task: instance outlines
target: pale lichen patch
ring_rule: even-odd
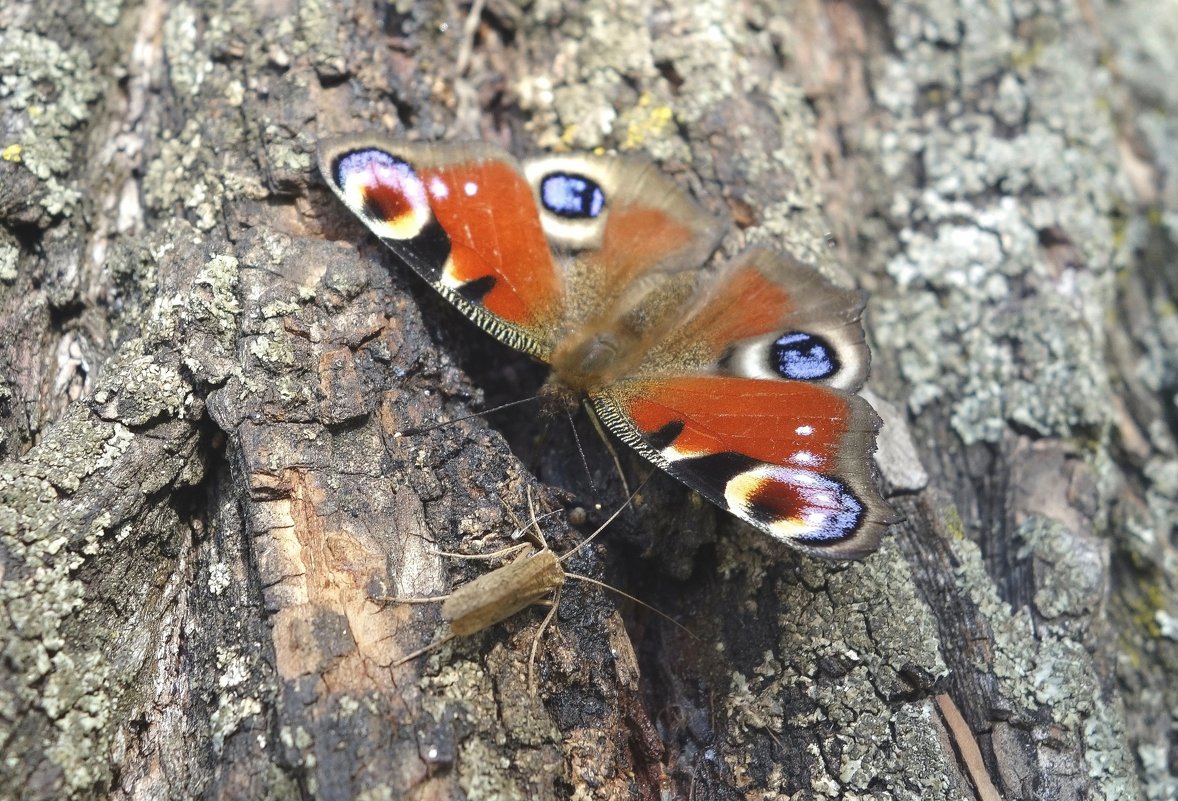
[[[195,10],[188,3],[179,3],[170,7],[163,29],[163,45],[168,64],[168,75],[179,95],[195,96],[199,93],[206,78],[212,70],[212,62],[207,56],[207,51],[200,41],[198,27],[201,23]]]
[[[215,562],[209,566],[208,577],[208,588],[210,593],[214,596],[219,596],[229,587],[232,581],[232,574],[228,565],[223,562]]]
[[[1137,789],[1132,755],[1127,747],[1122,706],[1117,701],[1110,701],[1098,680],[1092,656],[1084,643],[1073,638],[1064,627],[1040,623],[1033,625],[1027,609],[1013,611],[996,595],[975,546],[967,541],[951,543],[960,561],[960,581],[983,617],[992,624],[993,652],[990,664],[978,665],[980,670],[994,673],[1001,696],[1010,700],[1013,710],[1049,709],[1053,724],[1061,728],[1052,737],[1081,745],[1069,750],[1084,756],[1088,778],[1099,797],[1110,799],[1136,797]],[[1055,748],[1044,739],[1040,748]],[[1029,716],[1023,723],[1035,725]]]
[[[104,25],[112,26],[117,23],[122,7],[122,0],[84,0],[83,7],[88,13]]]
[[[17,263],[20,252],[19,248],[6,232],[0,235],[0,283],[11,284],[15,282],[18,276]]]
[[[17,28],[0,30],[0,96],[10,117],[4,147],[20,144],[19,162],[44,183],[45,191],[37,200],[49,214],[69,214],[75,209],[81,196],[77,186],[69,177],[76,169],[73,131],[89,119],[91,105],[101,94],[89,55],[80,47],[64,48],[51,38]]]
[[[272,318],[264,321],[256,328],[258,335],[250,339],[248,346],[249,354],[266,363],[279,367],[289,367],[295,364],[295,354],[289,333],[285,330],[282,320],[278,318]]]
[[[223,192],[221,176],[205,164],[208,155],[200,125],[195,119],[189,119],[180,132],[174,135],[164,134],[156,157],[148,163],[143,180],[143,192],[149,208],[166,211],[178,206],[193,211],[196,229],[209,232],[216,224],[223,206]]]
[[[1010,425],[1024,426],[1046,436],[1078,437],[1101,431],[1109,422],[1101,312],[1110,305],[1113,272],[1123,259],[1111,227],[1121,191],[1114,156],[1112,122],[1099,100],[1108,89],[1108,72],[1094,68],[1082,82],[1075,79],[1076,42],[1059,32],[1081,24],[1073,15],[1051,16],[1049,26],[1036,28],[1038,49],[1021,60],[1007,57],[1019,49],[1008,8],[983,4],[958,7],[933,3],[920,11],[903,5],[890,10],[888,20],[903,55],[877,63],[879,100],[892,117],[889,130],[880,139],[879,163],[894,189],[893,209],[900,235],[886,268],[905,293],[893,304],[877,306],[873,313],[880,342],[900,355],[899,370],[913,388],[908,404],[915,413],[930,404],[950,402],[955,430],[966,442],[997,441]]]
[[[226,740],[241,727],[242,723],[248,719],[260,715],[264,709],[261,704],[256,698],[250,697],[239,698],[227,693],[219,698],[217,707],[213,711],[210,722],[211,730],[211,742],[214,752],[218,754],[222,752]]]
[[[2,698],[4,705],[36,707],[53,723],[53,733],[45,744],[45,754],[60,768],[63,784],[71,790],[89,787],[106,777],[105,738],[93,734],[105,732],[111,712],[106,688],[111,669],[99,651],[79,651],[69,647],[72,618],[84,603],[85,587],[73,576],[84,560],[81,551],[90,551],[111,525],[110,514],[100,514],[88,524],[67,519],[71,508],[62,495],[78,488],[110,443],[102,426],[78,408],[66,420],[49,430],[47,438],[20,462],[0,466],[0,546],[12,561],[26,566],[22,576],[0,582],[0,603],[9,624],[4,639],[5,659],[26,678],[12,689],[16,697]],[[76,550],[69,544],[75,535],[80,542]]]
[[[194,285],[206,287],[210,290],[209,294],[193,292],[188,314],[194,322],[210,324],[220,343],[227,350],[232,349],[237,331],[237,317],[241,309],[236,293],[239,281],[239,260],[232,255],[222,254],[213,257],[195,278]]]

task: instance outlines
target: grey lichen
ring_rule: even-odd
[[[70,519],[70,507],[61,500],[111,457],[111,450],[126,451],[126,439],[117,428],[101,424],[78,406],[65,419],[48,431],[45,440],[18,462],[0,466],[0,545],[9,559],[26,567],[19,580],[0,581],[0,604],[8,624],[3,639],[3,659],[24,678],[15,688],[18,698],[0,698],[4,708],[37,708],[53,725],[45,752],[60,769],[67,789],[86,788],[102,779],[109,771],[105,739],[91,735],[106,730],[111,711],[106,689],[110,669],[99,651],[67,648],[67,632],[74,614],[84,604],[85,586],[73,575],[83,561],[82,552],[92,551],[111,525],[110,515],[102,514],[89,521]],[[10,751],[9,760],[21,759],[19,751]],[[15,776],[15,764],[8,764],[5,771]]]
[[[1117,177],[1112,119],[1099,102],[1109,75],[1096,68],[1082,81],[1075,80],[1076,41],[1060,32],[1082,24],[1068,13],[1037,18],[1035,50],[1023,53],[1008,7],[929,3],[895,6],[888,14],[902,57],[879,63],[880,101],[895,116],[893,129],[881,139],[882,166],[896,190],[892,211],[902,223],[898,251],[886,266],[901,292],[901,302],[877,308],[877,334],[884,345],[900,354],[900,370],[913,386],[909,407],[915,412],[942,398],[951,403],[954,427],[965,441],[995,441],[1011,422],[1051,436],[1084,436],[1108,425],[1107,386],[1102,382],[1103,312],[1111,304],[1113,272],[1124,258],[1116,246],[1112,220],[1123,189]],[[931,107],[926,116],[911,113],[918,105]],[[914,183],[917,163],[926,179]],[[969,96],[971,105],[950,99]]]
[[[813,790],[820,798],[866,794],[880,776],[899,786],[924,786],[928,798],[953,798],[955,766],[927,726],[927,700],[898,705],[893,699],[912,689],[896,670],[901,665],[937,677],[947,672],[938,650],[937,627],[928,609],[917,599],[907,566],[890,543],[885,544],[879,555],[841,571],[829,572],[819,563],[804,563],[799,582],[779,585],[780,608],[788,611],[778,621],[780,636],[777,655],[768,654],[752,675],[733,674],[731,694],[724,700],[738,737],[732,744],[730,763],[738,780],[750,770],[739,761],[745,754],[741,739],[757,731],[781,732],[783,727],[811,729],[825,720],[834,723],[835,741],[819,743],[814,753]],[[814,703],[802,712],[783,718],[785,700],[800,693]],[[823,673],[820,662],[829,660],[843,666],[838,679],[813,680]],[[734,551],[721,563],[735,568],[750,563]],[[890,746],[900,739],[921,750],[898,752]],[[756,574],[749,574],[747,581],[758,582]]]
[[[227,692],[218,698],[217,708],[213,710],[210,722],[211,732],[211,742],[214,752],[219,754],[223,749],[225,741],[249,718],[259,716],[263,710],[262,704],[258,699],[249,696],[243,697]]]
[[[505,801],[524,801],[528,797],[523,788],[517,785],[506,771],[498,758],[498,751],[484,740],[477,738],[471,738],[463,742],[459,750],[460,763],[464,768],[459,779],[463,792],[472,801],[489,801],[501,799]]]
[[[524,790],[517,785],[509,769],[494,756],[505,734],[498,726],[500,711],[496,704],[496,694],[492,680],[480,660],[448,661],[434,677],[422,679],[423,710],[432,720],[441,721],[453,714],[461,726],[471,732],[471,736],[464,737],[458,747],[457,767],[460,785],[471,799],[525,798]]]
[[[297,45],[310,47],[309,55],[320,78],[339,78],[345,73],[345,59],[339,43],[340,20],[336,11],[337,5],[319,0],[309,0],[298,5],[298,20],[301,34],[295,41]]]
[[[1178,575],[1177,555],[1165,545],[1168,533],[1178,517],[1178,459],[1158,457],[1147,462],[1143,471],[1150,482],[1146,495],[1150,520],[1147,525],[1149,531],[1138,550],[1149,551],[1151,559],[1161,560],[1161,567],[1166,575]]]
[[[200,124],[196,119],[190,119],[176,136],[164,135],[161,147],[156,157],[148,163],[143,182],[143,191],[150,207],[166,210],[178,206],[194,211],[196,227],[201,231],[208,231],[215,225],[222,208],[223,192],[220,176],[205,165],[208,156]]]
[[[191,387],[174,366],[151,355],[135,353],[134,343],[129,343],[110,360],[106,369],[95,386],[94,401],[103,405],[117,401],[119,421],[132,426],[140,426],[162,417],[185,417],[192,401]]]
[[[1108,391],[1098,339],[1071,302],[1048,295],[1034,309],[988,312],[978,320],[979,325],[960,334],[963,352],[971,354],[972,367],[962,378],[961,399],[955,404],[951,422],[965,443],[981,440],[996,441],[1009,422],[1042,436],[1073,438],[1087,436],[1100,440],[1101,432],[1109,425],[1111,410],[1106,401]]]
[[[19,274],[17,268],[20,249],[14,238],[6,232],[0,232],[0,283],[11,284],[16,281]]]
[[[1107,26],[1107,40],[1113,48],[1119,77],[1139,97],[1133,108],[1135,130],[1144,140],[1152,167],[1145,189],[1147,199],[1156,201],[1159,207],[1156,221],[1170,241],[1178,241],[1178,151],[1173,144],[1178,141],[1178,84],[1172,79],[1178,72],[1178,56],[1173,45],[1178,33],[1178,6],[1171,3],[1157,3],[1150,0],[1136,0],[1109,5],[1104,11],[1103,25]],[[1173,317],[1173,298],[1158,298],[1160,302],[1170,307],[1168,316]]]
[[[187,311],[190,324],[197,325],[214,333],[218,343],[227,351],[231,351],[235,344],[237,332],[237,317],[241,310],[236,293],[239,281],[239,263],[237,258],[228,254],[219,254],[210,259],[195,279],[195,286],[206,288],[207,292],[194,292]]]
[[[50,38],[17,28],[0,30],[0,98],[6,111],[5,153],[17,153],[7,149],[19,144],[19,156],[13,156],[44,183],[45,191],[38,199],[48,214],[71,214],[77,205],[82,194],[71,176],[76,170],[73,131],[88,122],[91,104],[99,97],[100,90],[89,55],[80,47],[64,48]]]
[[[1039,515],[1030,514],[1018,525],[1017,535],[1025,544],[1020,556],[1034,556],[1036,592],[1034,598],[1036,611],[1045,618],[1052,621],[1063,630],[1072,631],[1067,619],[1086,622],[1099,612],[1107,593],[1108,553],[1107,544]]]
[[[992,665],[978,665],[980,670],[993,672],[1002,697],[1010,700],[1013,710],[1047,709],[1057,730],[1051,738],[1041,738],[1043,749],[1053,750],[1052,740],[1064,739],[1072,752],[1083,756],[1087,775],[1098,797],[1112,799],[1139,797],[1140,791],[1135,774],[1133,756],[1126,740],[1122,709],[1118,702],[1109,700],[1096,678],[1099,674],[1087,647],[1068,632],[1065,622],[1033,625],[1027,610],[1013,611],[994,591],[975,544],[965,541],[951,543],[960,561],[959,577],[963,588],[984,618],[991,622],[993,638]],[[1022,722],[1029,726],[1037,725],[1029,716]],[[1051,762],[1051,756],[1042,756],[1045,762]]]
[[[138,321],[142,331],[140,353],[156,352],[161,349],[178,352],[185,365],[193,374],[210,383],[218,383],[236,367],[238,360],[236,350],[238,333],[240,264],[237,258],[226,252],[209,257],[192,278],[190,285],[178,287],[173,291],[157,290],[145,312]],[[186,260],[188,251],[204,241],[188,224],[180,222],[165,228],[162,237],[148,242],[145,252],[124,253],[116,262],[118,272],[143,277],[144,281],[156,275],[158,263],[164,260]],[[161,384],[173,383],[162,373],[154,379]]]
[[[121,438],[118,431],[93,416],[84,407],[76,406],[70,409],[62,423],[53,427],[47,431],[41,443],[27,454],[22,461],[26,469],[49,478],[55,486],[67,493],[77,489],[85,479],[98,469],[99,462],[109,457],[108,448],[126,448],[117,444]]]
[[[1164,742],[1148,743],[1143,742],[1136,748],[1146,787],[1146,797],[1151,801],[1169,801],[1178,796],[1178,782],[1170,772],[1168,749]]]
[[[195,10],[188,3],[177,3],[170,7],[163,28],[163,45],[169,68],[168,74],[173,86],[180,95],[195,96],[200,92],[203,82],[212,69],[212,64],[207,51],[199,41],[198,25],[200,21]]]
[[[261,361],[273,366],[286,367],[294,365],[296,361],[292,341],[280,318],[274,318],[264,321],[257,329],[257,335],[251,339],[248,345],[249,353]]]
[[[113,26],[118,20],[119,15],[122,9],[122,0],[84,0],[83,6],[87,13],[91,15],[101,23],[108,26]]]

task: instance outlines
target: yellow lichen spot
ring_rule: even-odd
[[[577,133],[578,128],[576,124],[569,124],[560,135],[561,143],[567,146],[571,145],[573,142]]]
[[[945,531],[953,540],[962,541],[966,539],[966,528],[962,519],[956,506],[950,506],[943,510],[942,522]]]
[[[656,105],[649,94],[644,93],[638,100],[638,104],[626,126],[626,137],[619,149],[624,150],[642,149],[647,140],[661,137],[671,124],[674,116],[672,108],[667,105]]]
[[[22,159],[22,146],[18,143],[14,143],[4,148],[0,153],[0,159],[6,161],[19,163]]]
[[[1023,50],[1014,52],[1011,57],[1011,64],[1017,72],[1024,72],[1032,68],[1038,64],[1043,56],[1044,48],[1041,44],[1033,43],[1029,47],[1025,47]]]

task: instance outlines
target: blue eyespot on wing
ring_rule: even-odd
[[[575,219],[594,219],[600,215],[605,205],[605,196],[601,187],[595,182],[584,176],[571,173],[556,172],[546,176],[541,180],[540,191],[541,201],[545,209],[562,218]]]
[[[834,349],[821,337],[802,331],[793,331],[782,335],[773,342],[769,350],[770,367],[783,378],[792,380],[815,381],[828,378],[839,371],[840,364]]]

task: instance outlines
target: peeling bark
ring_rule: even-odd
[[[929,0],[487,5],[323,3],[86,2],[0,7],[0,689],[0,798],[991,798],[1173,798],[1177,790],[1178,624],[1173,544],[1178,497],[1173,157],[1178,103],[1166,30],[1178,29],[1178,11],[1143,0]],[[461,421],[470,412],[535,392],[543,372],[484,336],[397,264],[333,200],[312,168],[315,138],[369,127],[422,139],[485,138],[520,152],[559,147],[643,150],[735,227],[724,249],[764,241],[873,291],[868,323],[876,354],[870,393],[887,424],[877,460],[903,521],[875,557],[832,566],[787,551],[656,476],[635,506],[567,567],[612,582],[687,625],[695,637],[592,586],[569,581],[537,662],[539,693],[527,690],[527,660],[544,610],[531,610],[402,665],[398,660],[439,635],[436,608],[377,603],[377,595],[439,595],[489,569],[436,553],[495,551],[526,516],[528,490],[541,499],[544,535],[558,554],[573,547],[626,496],[609,454],[579,420],[588,475],[569,427],[518,409]],[[623,453],[630,479],[647,470]]]

